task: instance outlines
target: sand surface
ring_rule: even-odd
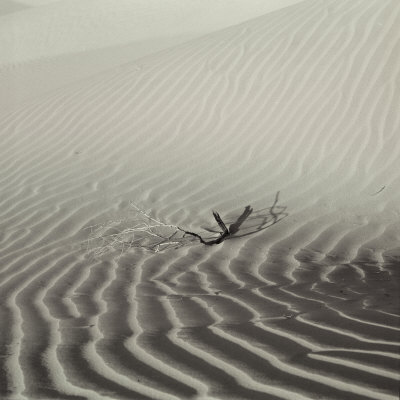
[[[123,29],[102,41],[89,28],[99,17],[53,24],[47,48],[41,41],[18,54],[2,56],[0,74],[1,107],[0,112],[0,398],[6,400],[54,399],[261,400],[279,399],[396,400],[399,388],[400,146],[400,46],[400,3],[396,0],[307,0],[279,10],[262,10],[259,1],[242,21],[237,7],[228,24],[221,15],[211,28],[204,20],[200,29],[171,31],[171,41],[159,42],[153,34],[144,35],[137,44]],[[159,253],[136,247],[116,246],[100,255],[97,250],[105,242],[88,240],[99,226],[133,227],[137,221],[132,202],[159,221],[198,233],[212,241],[220,230],[210,211],[216,210],[234,233],[219,245],[207,246],[190,237]],[[27,20],[33,24],[64,9],[75,15],[74,1],[45,2],[36,8],[29,1],[7,2],[1,10],[0,39],[5,44],[10,37],[3,27]],[[66,47],[80,42],[65,39],[68,28],[87,39],[86,48]],[[24,35],[39,31],[27,26]],[[105,12],[103,23],[113,19]],[[248,205],[253,212],[242,214]]]
[[[104,71],[108,71],[142,57],[177,45],[198,37],[264,14],[273,10],[297,3],[302,0],[246,0],[194,0],[118,0],[118,5],[112,0],[30,0],[8,1],[1,0],[0,6],[0,109],[9,113],[28,100],[32,101],[50,91],[67,86]]]

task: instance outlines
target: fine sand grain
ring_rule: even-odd
[[[132,61],[97,69],[97,73],[39,93],[30,101],[16,101],[11,109],[0,111],[0,398],[6,400],[54,399],[201,400],[273,400],[277,399],[396,400],[399,393],[400,133],[400,3],[396,0],[307,0],[191,40]],[[247,205],[254,209],[220,245],[201,245],[194,237],[179,247],[155,253],[140,248],[114,249],[96,258],[89,236],[94,227],[120,221],[128,227],[135,222],[131,201],[160,221],[216,239],[220,230],[210,211],[217,210],[227,226],[236,223]],[[10,11],[2,17],[35,10]],[[105,60],[108,50],[103,49],[100,59]]]

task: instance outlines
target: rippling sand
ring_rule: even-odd
[[[6,111],[0,111],[0,398],[6,400],[48,399],[267,400],[283,399],[394,400],[399,396],[400,138],[399,68],[400,4],[397,0],[307,0],[131,61],[119,48],[120,65],[99,66],[93,76],[85,72],[79,81],[68,78],[55,90],[16,102]],[[136,248],[96,256],[91,250],[88,227],[130,217],[132,201],[160,220],[215,239],[218,227],[210,211],[216,209],[227,224],[235,223],[247,205],[254,209],[235,234],[219,245],[205,246],[193,240],[182,247],[156,253]],[[18,73],[18,66],[4,65],[0,80]],[[35,63],[26,61],[26,77],[35,78]],[[61,61],[52,57],[41,64],[42,72]]]

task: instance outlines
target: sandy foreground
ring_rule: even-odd
[[[181,400],[369,399],[396,400],[399,394],[400,142],[400,3],[396,0],[304,0],[276,10],[260,1],[244,11],[243,3],[232,1],[228,12],[218,11],[214,2],[197,3],[171,2],[187,25],[174,26],[174,18],[166,12],[153,24],[129,27],[129,17],[150,21],[161,1],[151,1],[154,7],[130,8],[133,2],[90,1],[43,1],[39,7],[28,1],[5,1],[0,9],[0,42],[5,50],[0,57],[0,399]],[[167,241],[147,234],[157,220],[171,226],[152,229],[166,237],[178,226],[213,241],[221,230],[211,212],[216,209],[231,232],[221,244],[205,245],[180,231]],[[113,21],[121,22],[115,32],[98,28],[113,27]],[[25,27],[11,34],[11,26]],[[170,32],[169,38],[159,39],[164,31]],[[154,220],[136,211],[136,206]]]

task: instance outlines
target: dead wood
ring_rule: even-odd
[[[187,231],[181,228],[178,229],[180,230],[186,234],[189,235],[193,236],[199,239],[202,244],[209,245],[219,244],[223,242],[226,238],[230,236],[231,234],[220,216],[217,212],[213,211],[212,212],[214,217],[219,226],[222,230],[222,232],[218,233],[221,235],[217,238],[212,240],[206,241],[198,234],[193,232]]]

